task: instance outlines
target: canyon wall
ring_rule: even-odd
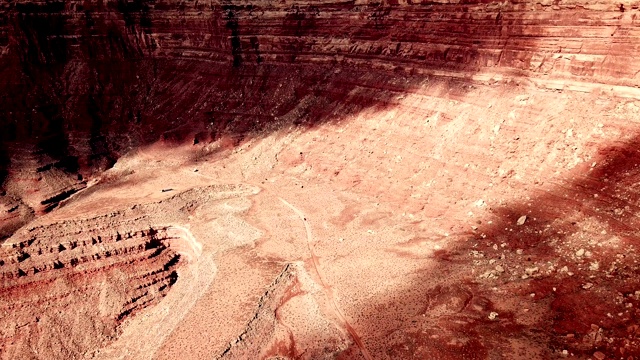
[[[280,2],[248,1],[117,1],[6,1],[0,9],[0,140],[0,175],[4,225],[1,230],[4,237],[36,214],[46,212],[85,186],[87,180],[111,166],[118,157],[130,149],[162,139],[171,142],[214,140],[227,133],[236,143],[249,134],[258,134],[284,127],[338,121],[349,113],[373,106],[386,106],[390,100],[380,89],[406,92],[427,81],[448,81],[461,92],[473,82],[532,83],[539,87],[561,91],[599,92],[626,97],[640,97],[640,21],[637,1],[616,3],[598,0],[497,2],[493,1],[387,2],[349,1]],[[357,92],[358,102],[343,103],[343,98]]]
[[[275,326],[272,317],[302,286],[313,290],[303,306],[283,316],[306,324],[311,308],[330,325],[348,320],[368,332],[367,340],[381,354],[390,344],[398,344],[390,358],[406,358],[405,340],[391,340],[404,323],[431,319],[425,315],[442,304],[442,327],[429,324],[435,335],[458,321],[460,311],[486,340],[506,336],[483,346],[499,348],[516,328],[550,332],[550,323],[567,327],[546,335],[538,344],[541,352],[558,343],[558,352],[568,343],[563,333],[594,331],[595,315],[622,314],[623,302],[576,315],[573,304],[602,303],[623,294],[637,300],[633,255],[609,290],[584,302],[569,285],[588,291],[596,280],[586,270],[556,286],[575,302],[559,301],[535,325],[523,325],[501,313],[496,323],[487,284],[427,288],[449,266],[423,269],[425,262],[455,260],[460,279],[468,277],[469,264],[479,266],[481,252],[511,251],[514,269],[524,251],[533,250],[527,260],[563,269],[586,245],[569,245],[564,253],[549,251],[570,236],[577,222],[566,216],[582,205],[618,215],[638,208],[633,191],[637,138],[632,116],[638,116],[638,105],[607,99],[640,98],[640,1],[611,2],[606,0],[269,1],[86,0],[86,1],[5,1],[0,5],[0,308],[9,314],[0,330],[0,357],[99,356],[100,349],[121,337],[135,350],[136,338],[149,329],[144,319],[125,330],[120,326],[163,299],[167,305],[155,314],[155,324],[171,325],[154,332],[172,340],[157,339],[158,353],[169,358],[186,348],[171,346],[191,342],[210,357],[209,339],[217,339],[215,352],[233,359],[263,351],[271,333],[286,333],[286,322]],[[453,205],[472,201],[478,214],[486,202],[521,194],[522,203],[543,209],[552,205],[560,210],[529,212],[520,204],[486,208],[502,216],[497,221],[467,223],[473,213]],[[362,275],[373,269],[366,256],[379,256],[373,280],[345,270],[333,285],[341,297],[336,301],[318,269],[325,261],[343,261],[349,265],[325,267],[335,272],[361,260]],[[476,247],[449,253],[439,247],[426,250],[436,234],[472,228]],[[333,354],[367,353],[357,337],[329,326],[318,332],[335,339]],[[312,211],[314,232],[333,231],[314,243],[306,214],[291,205],[293,221],[280,208],[282,190]],[[146,144],[201,144],[189,149],[203,158],[178,161]],[[244,141],[281,130],[315,129],[302,133],[293,147],[288,139],[265,144]],[[248,299],[241,316],[233,312],[239,299],[246,299],[267,288],[265,295],[257,297],[258,310],[245,332],[232,327],[246,324]],[[262,198],[245,199],[259,190],[189,188],[228,181],[263,185]],[[410,262],[424,271],[415,287],[384,287],[385,275],[396,282],[416,274],[403,265]],[[406,317],[386,295],[407,294],[406,313],[421,307],[427,297],[434,305]],[[473,280],[481,282],[498,278],[506,269],[488,261]],[[523,193],[551,178],[558,188],[543,197]],[[608,350],[623,343],[628,322],[611,320],[615,340]],[[579,164],[588,181],[554,179]],[[469,342],[448,358],[485,351],[479,343]],[[371,294],[367,280],[379,290],[379,298],[354,305],[358,294]],[[246,146],[225,164],[214,152]],[[524,281],[543,268],[532,267],[508,275]],[[290,340],[296,358],[296,340],[305,352],[314,336]],[[194,236],[185,231],[174,236],[175,224],[193,224]],[[245,334],[247,347],[236,347],[230,334]],[[397,225],[408,226],[384,237],[366,240]],[[439,293],[458,293],[460,309]],[[537,293],[556,291],[551,283],[537,283]],[[626,141],[593,157],[604,143]],[[202,257],[191,238],[206,239]],[[230,210],[241,212],[254,226],[229,215]],[[260,241],[251,251],[224,252]],[[619,234],[632,238],[634,220]],[[299,260],[315,259],[315,274]],[[338,251],[332,254],[325,239],[335,239]],[[184,310],[181,316],[165,318],[164,311]],[[585,355],[592,348],[570,347],[571,351]],[[103,173],[119,160],[111,179]],[[29,222],[63,204],[59,212]],[[580,328],[567,324],[582,315]],[[424,238],[405,238],[424,229]],[[265,267],[248,277],[255,263]],[[522,298],[507,297],[522,309]],[[347,125],[324,130],[319,124]],[[599,282],[613,284],[608,272]],[[559,233],[544,234],[552,223]],[[532,291],[519,290],[533,303]],[[513,235],[511,227],[531,230]],[[324,251],[319,261],[311,247]],[[608,232],[587,233],[589,240]],[[606,206],[585,199],[606,199]],[[342,317],[338,304],[351,311]],[[560,202],[572,194],[575,203]],[[399,262],[389,249],[405,257]]]

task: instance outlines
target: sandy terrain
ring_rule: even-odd
[[[565,359],[640,359],[640,76],[639,5],[637,1],[575,0],[551,1],[201,1],[16,1],[0,5],[0,359]]]
[[[521,359],[629,357],[639,356],[637,309],[640,304],[636,225],[639,148],[634,130],[640,120],[640,102],[571,92],[559,93],[528,87],[478,85],[461,97],[443,85],[417,88],[397,100],[395,106],[364,111],[338,122],[309,129],[289,129],[243,141],[236,147],[225,149],[222,140],[207,144],[151,145],[124,156],[96,182],[58,209],[34,221],[3,244],[4,259],[12,253],[30,254],[26,260],[3,266],[3,286],[14,294],[4,298],[5,324],[15,318],[13,330],[4,325],[3,357],[29,353],[40,357],[63,352],[106,359],[245,358],[358,358]],[[113,249],[108,261],[72,261]],[[66,246],[68,242],[100,237],[103,243]],[[56,234],[56,250],[42,250],[48,235]],[[106,240],[107,234],[121,234],[123,240]],[[70,317],[54,316],[56,310],[76,314]],[[70,294],[81,290],[82,298]]]

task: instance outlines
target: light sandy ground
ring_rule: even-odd
[[[384,108],[373,107],[335,122],[309,129],[293,128],[246,140],[235,148],[220,147],[220,143],[175,146],[156,144],[126,155],[96,183],[74,197],[64,206],[32,223],[32,227],[113,213],[134,224],[181,230],[165,238],[169,250],[184,254],[177,267],[178,280],[153,304],[137,310],[117,327],[118,333],[84,354],[87,358],[118,359],[335,359],[484,359],[615,358],[640,356],[638,312],[640,293],[637,226],[640,149],[636,132],[640,123],[640,102],[582,93],[545,91],[535,88],[479,85],[462,95],[443,87],[418,87]]]

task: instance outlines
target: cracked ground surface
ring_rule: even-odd
[[[228,138],[209,143],[176,145],[159,143],[135,150],[119,159],[115,166],[50,213],[36,218],[2,244],[0,355],[4,358],[52,358],[64,354],[69,358],[132,359],[463,359],[638,358],[640,352],[638,235],[640,142],[635,132],[640,122],[640,102],[626,99],[499,85],[479,85],[461,95],[451,87],[418,86],[389,106],[365,109],[339,122],[308,128],[292,127],[227,146]]]

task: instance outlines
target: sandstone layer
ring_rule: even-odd
[[[0,205],[0,358],[205,359],[465,359],[640,358],[639,196],[640,158],[640,3],[600,1],[222,1],[17,1],[0,4]]]

